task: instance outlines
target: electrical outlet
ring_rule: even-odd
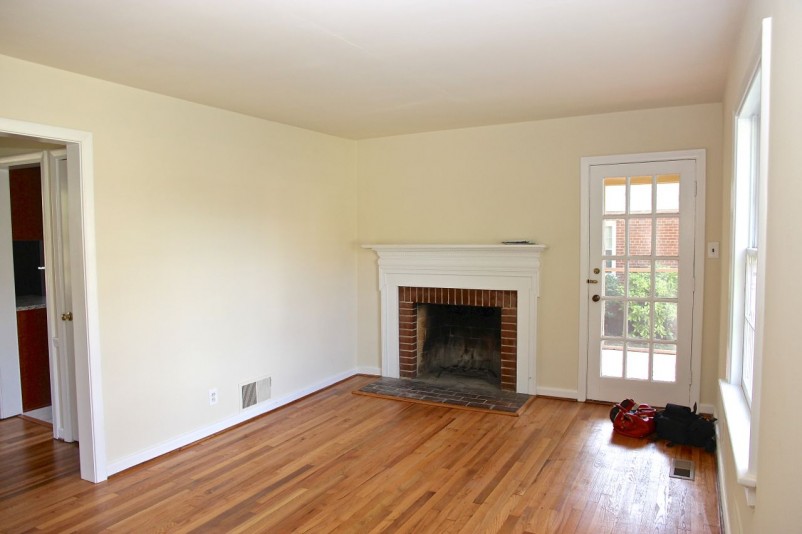
[[[719,242],[708,242],[707,247],[707,258],[719,258]]]
[[[210,406],[217,404],[218,400],[218,393],[217,388],[213,388],[209,390],[209,402]]]

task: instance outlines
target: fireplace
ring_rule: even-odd
[[[431,372],[432,363],[420,360],[427,348],[419,336],[419,327],[429,328],[425,322],[432,311],[427,306],[462,306],[474,309],[474,314],[483,314],[478,309],[497,307],[500,321],[498,340],[498,363],[487,362],[486,350],[492,350],[492,341],[482,341],[475,334],[490,327],[475,325],[462,346],[462,359],[442,367],[463,367],[456,372],[479,373],[489,370],[498,374],[498,385],[503,389],[536,395],[537,304],[539,292],[540,256],[545,247],[541,245],[364,245],[379,255],[379,282],[381,297],[382,376],[397,378],[415,378],[422,372]],[[450,335],[452,347],[459,346],[466,334],[452,329],[448,335],[445,330],[438,334],[442,339]],[[441,363],[434,363],[436,373]]]
[[[399,343],[399,374],[401,378],[440,377],[443,373],[470,378],[479,378],[501,389],[515,391],[517,379],[517,291],[447,288],[398,287]]]

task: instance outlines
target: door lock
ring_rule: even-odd
[[[73,320],[73,316],[72,312],[66,312],[61,315],[61,320],[64,321],[71,321]]]
[[[600,295],[596,294],[592,296],[592,300],[593,302],[597,302],[601,299]]]

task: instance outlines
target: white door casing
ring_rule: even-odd
[[[617,402],[628,397],[659,406],[668,402],[690,404],[699,400],[704,239],[704,150],[590,158],[582,159],[582,209],[580,314],[579,398]],[[678,230],[678,241],[668,246],[667,236]]]
[[[16,316],[16,303],[12,249],[12,239],[10,205],[9,172],[7,167],[0,167],[0,252],[0,311],[0,418],[8,418],[22,413],[22,398],[18,346],[18,338]]]
[[[66,145],[69,189],[68,193],[69,211],[68,231],[71,237],[69,254],[71,267],[70,280],[72,299],[77,424],[81,438],[79,453],[82,479],[100,483],[107,478],[107,472],[100,365],[99,324],[94,226],[93,173],[93,145],[92,134],[82,131],[9,119],[0,118],[0,132],[32,138]]]

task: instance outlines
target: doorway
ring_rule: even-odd
[[[669,403],[690,404],[698,401],[699,352],[693,350],[701,335],[701,281],[704,273],[697,270],[703,263],[703,249],[697,250],[703,239],[703,201],[698,194],[705,184],[699,178],[700,157],[704,154],[696,152],[684,156],[678,153],[583,159],[583,222],[581,295],[582,300],[580,366],[584,376],[583,390],[586,398],[609,402],[630,398],[658,406]]]
[[[65,199],[69,209],[65,221],[71,240],[65,254],[69,259],[72,303],[72,321],[75,372],[75,417],[81,441],[80,452],[81,478],[94,482],[106,480],[107,473],[101,392],[97,290],[94,230],[93,169],[92,135],[87,132],[0,118],[0,137],[59,144],[65,146],[62,168],[66,170],[66,181],[68,188]],[[3,379],[0,383],[0,409],[8,405],[8,398],[15,396]],[[7,358],[0,355],[0,364],[4,365]]]
[[[12,157],[0,157],[0,170],[3,174],[3,186],[10,189],[10,200],[2,202],[10,207],[13,250],[13,281],[3,278],[2,285],[13,284],[15,298],[18,365],[14,370],[13,356],[4,361],[3,389],[9,389],[1,405],[0,418],[16,415],[20,409],[11,392],[21,389],[21,411],[25,416],[52,424],[54,438],[69,442],[78,440],[72,324],[71,285],[69,247],[68,167],[66,150],[61,146],[17,139],[15,143],[0,137],[0,151],[29,151]],[[2,302],[4,320],[13,324],[14,314],[7,296]],[[8,233],[8,221],[4,219],[0,223],[4,232]],[[29,152],[31,148],[49,149],[41,152]],[[8,352],[13,352],[13,343],[6,343]],[[10,384],[19,375],[19,384]],[[9,263],[5,256],[2,263]]]
[[[53,336],[48,330],[48,315],[52,315],[54,310],[46,305],[47,295],[54,289],[47,278],[46,269],[50,270],[54,266],[45,257],[45,252],[53,244],[45,240],[44,214],[48,209],[44,202],[43,185],[47,183],[47,177],[42,178],[44,152],[30,154],[31,163],[7,166],[10,204],[1,209],[10,208],[11,222],[13,269],[19,361],[19,371],[22,395],[22,412],[25,416],[46,423],[53,424],[53,407],[57,411],[61,400],[52,394],[50,351],[48,347]],[[8,160],[0,157],[0,165],[5,166]],[[54,437],[58,438],[58,432],[54,432]],[[0,252],[8,254],[7,249]]]

